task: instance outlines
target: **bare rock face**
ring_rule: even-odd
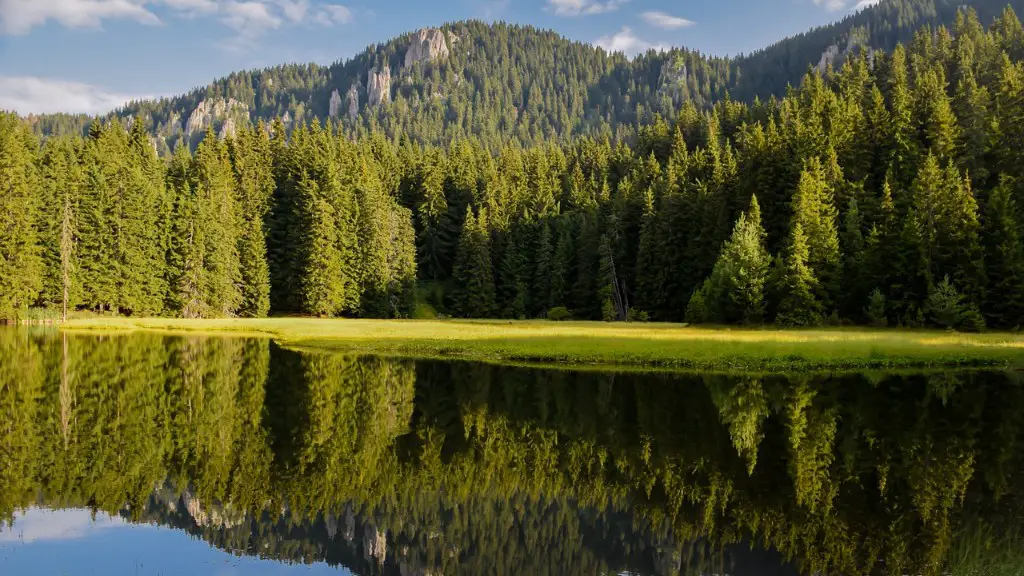
[[[341,108],[342,102],[341,96],[337,90],[334,90],[331,95],[329,103],[329,116],[332,118],[337,118]]]
[[[845,48],[842,48],[837,44],[830,45],[823,53],[815,69],[819,73],[825,73],[831,65],[834,69],[838,67],[846,57],[854,53],[857,48],[861,46],[865,46],[869,64],[873,64],[874,50],[866,46],[867,42],[867,37],[863,31],[855,29],[848,37]]]
[[[368,102],[369,106],[374,107],[390,101],[391,81],[391,77],[390,68],[386,66],[382,71],[378,72],[376,66],[370,70],[367,81],[368,97]]]
[[[686,99],[688,94],[687,89],[688,69],[685,63],[682,59],[677,59],[663,64],[660,74],[659,83],[659,92],[670,97],[675,101],[681,101]]]
[[[234,119],[230,117],[224,121],[222,125],[218,135],[219,139],[223,140],[229,137],[234,137],[237,131]]]
[[[235,511],[230,505],[222,506],[217,505],[205,506],[187,489],[182,495],[181,499],[185,506],[186,510],[198,527],[232,528],[241,524],[246,518],[244,512]]]
[[[374,559],[381,565],[383,565],[387,554],[387,534],[385,530],[380,530],[372,524],[368,524],[364,529],[363,538],[363,544],[364,558],[368,561]]]
[[[408,68],[419,62],[431,61],[447,57],[449,52],[444,33],[438,29],[422,29],[413,35],[410,46],[406,53],[404,66]]]
[[[195,133],[200,132],[217,122],[224,121],[228,119],[243,118],[248,119],[249,109],[247,105],[234,99],[215,98],[210,100],[203,100],[192,113],[185,124],[185,133],[187,137]]]
[[[353,120],[358,116],[359,110],[359,94],[357,86],[353,83],[348,92],[346,98],[348,102],[348,116]]]
[[[831,45],[823,52],[819,61],[815,68],[817,72],[822,73],[835,63],[836,59],[840,54],[839,46],[835,45]]]

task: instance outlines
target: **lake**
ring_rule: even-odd
[[[619,373],[587,369],[551,369],[370,357],[284,349],[268,339],[150,334],[73,335],[47,329],[0,328],[0,572],[4,574],[538,574],[718,574],[762,576],[809,574],[1021,574],[1024,563],[1024,449],[1024,374],[999,371],[968,371],[781,375],[753,374]]]

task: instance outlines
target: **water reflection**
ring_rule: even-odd
[[[628,571],[645,574],[939,573],[970,551],[985,559],[1004,553],[1020,533],[1024,427],[1024,387],[1016,373],[972,372],[797,376],[633,375],[509,368],[463,363],[418,362],[283,350],[267,340],[146,335],[74,336],[47,331],[1,330],[0,343],[0,516],[9,520],[31,506],[99,511],[137,524],[169,527],[243,558],[343,566],[359,574],[590,574]],[[1007,554],[1004,565],[1021,567],[1019,555]]]

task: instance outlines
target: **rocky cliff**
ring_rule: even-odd
[[[368,103],[370,107],[375,107],[383,103],[389,102],[391,97],[391,74],[389,66],[385,66],[381,72],[375,67],[369,71],[367,81]]]
[[[449,51],[444,32],[438,29],[422,29],[412,35],[411,43],[406,53],[404,66],[408,68],[420,62],[426,62],[445,58],[449,55]]]
[[[201,132],[210,126],[215,126],[220,123],[225,123],[228,119],[232,120],[230,132],[234,132],[234,124],[242,120],[249,121],[249,107],[245,104],[234,99],[213,98],[202,101],[193,111],[184,125],[185,136],[190,136],[195,133]]]

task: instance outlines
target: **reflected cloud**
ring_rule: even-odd
[[[11,542],[22,542],[26,543],[80,539],[91,536],[102,530],[127,526],[126,522],[119,517],[113,517],[100,511],[93,520],[91,511],[82,509],[65,509],[57,510],[41,508],[31,508],[17,513],[12,526],[0,525],[0,543]]]

